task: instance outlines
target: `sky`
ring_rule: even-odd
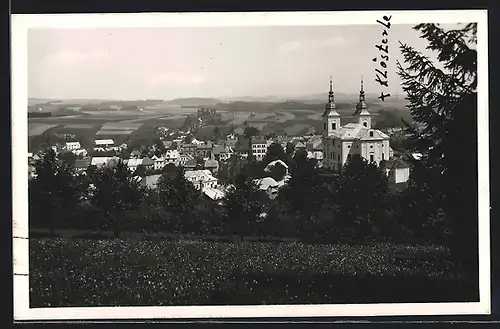
[[[398,48],[398,41],[408,44],[425,53],[426,41],[409,25],[393,25],[389,32],[388,88],[382,87],[375,81],[378,64],[371,60],[375,57],[380,58],[381,53],[374,45],[381,44],[383,27],[379,25],[355,25],[351,26],[285,26],[125,28],[67,29],[30,29],[28,33],[28,97],[33,98],[86,98],[131,100],[136,99],[170,99],[184,97],[212,97],[216,98],[249,96],[260,97],[265,96],[296,97],[327,92],[331,75],[335,92],[352,94],[359,93],[361,76],[363,79],[366,92],[379,94],[383,91],[395,94],[403,94],[396,71],[396,59],[403,60]]]

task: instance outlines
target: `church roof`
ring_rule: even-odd
[[[375,129],[370,129],[366,127],[359,123],[348,123],[340,128],[338,131],[334,132],[333,138],[346,139],[374,140],[389,139],[389,136],[379,130]],[[373,136],[370,136],[370,132],[373,132]]]
[[[334,117],[332,116],[338,117],[340,116],[336,109],[335,104],[333,103],[327,103],[325,107],[325,110],[323,114],[321,115],[323,116]]]

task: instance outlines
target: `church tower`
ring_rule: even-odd
[[[334,95],[332,87],[332,80],[330,76],[330,88],[329,93],[328,102],[325,107],[325,110],[322,116],[324,125],[323,134],[324,137],[328,137],[334,135],[340,128],[340,116],[336,109],[334,101]]]
[[[359,101],[356,106],[356,109],[353,115],[357,119],[358,123],[369,129],[371,129],[371,115],[369,111],[368,112],[368,107],[365,101],[365,92],[363,88],[363,79],[361,79],[361,89],[359,95]]]

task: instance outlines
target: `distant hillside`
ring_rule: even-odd
[[[220,99],[212,98],[199,98],[193,97],[195,98],[179,98],[168,101],[166,103],[170,105],[185,106],[191,106],[195,107],[202,106],[214,106],[222,101],[218,100]]]

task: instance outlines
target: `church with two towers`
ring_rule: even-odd
[[[379,165],[381,161],[392,159],[392,150],[389,144],[390,137],[386,134],[379,130],[372,128],[372,116],[365,101],[365,92],[363,88],[363,81],[361,81],[361,88],[359,94],[359,100],[354,111],[353,116],[356,122],[349,123],[345,125],[341,126],[341,117],[337,110],[334,99],[334,93],[332,87],[332,82],[330,78],[330,89],[327,103],[323,115],[323,167],[337,170],[341,170],[351,155],[357,154],[368,161]]]

